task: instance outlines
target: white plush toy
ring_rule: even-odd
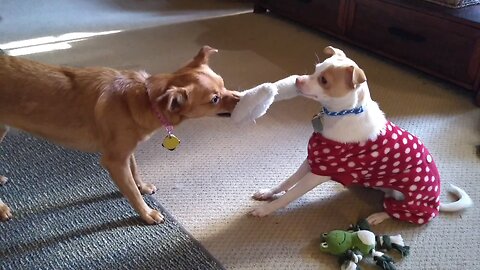
[[[242,95],[233,112],[232,113],[231,117],[234,122],[238,124],[244,124],[254,122],[258,118],[264,115],[272,103],[281,100],[295,98],[298,94],[298,90],[295,84],[296,79],[299,75],[292,75],[273,83],[264,83],[253,88],[241,92]]]

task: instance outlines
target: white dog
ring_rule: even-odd
[[[315,187],[329,180],[334,180],[346,186],[353,185],[361,185],[385,191],[384,212],[372,214],[366,219],[370,224],[375,225],[391,217],[417,224],[423,224],[437,216],[439,211],[458,211],[472,205],[472,201],[464,191],[452,185],[451,191],[461,197],[458,201],[447,204],[440,203],[440,181],[439,174],[431,155],[419,139],[387,120],[377,104],[371,99],[364,71],[342,51],[329,46],[323,51],[331,57],[316,65],[314,74],[298,76],[295,83],[300,95],[319,101],[324,107],[316,120],[317,124],[308,144],[308,157],[294,174],[278,186],[270,189],[261,189],[253,195],[255,199],[266,200],[281,192],[287,192],[277,199],[258,207],[251,212],[252,216],[263,217],[288,204]]]

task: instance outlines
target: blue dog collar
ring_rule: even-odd
[[[342,116],[350,114],[359,114],[363,112],[364,112],[364,110],[363,106],[360,106],[352,109],[344,110],[337,112],[330,111],[325,107],[322,108],[322,113],[329,116]]]

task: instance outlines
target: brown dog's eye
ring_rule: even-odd
[[[220,101],[220,97],[217,95],[216,95],[211,99],[211,103],[216,104]]]

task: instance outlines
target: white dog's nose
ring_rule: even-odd
[[[299,86],[303,85],[304,81],[300,79],[302,78],[299,76],[298,76],[295,81],[295,85],[298,87],[301,87]]]
[[[297,89],[301,90],[306,87],[308,88],[307,85],[309,80],[309,76],[307,75],[301,75],[296,78],[295,85],[297,88]]]

